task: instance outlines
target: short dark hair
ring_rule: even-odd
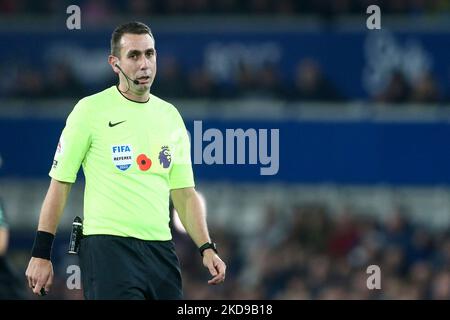
[[[120,41],[123,35],[127,33],[132,34],[148,34],[154,39],[153,35],[149,27],[143,23],[139,22],[131,22],[120,25],[113,31],[111,39],[111,55],[115,56],[120,57]]]

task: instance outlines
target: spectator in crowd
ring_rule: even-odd
[[[184,74],[181,69],[181,67],[175,56],[171,55],[160,57],[160,61],[158,63],[158,77],[152,86],[152,88],[156,93],[157,91],[162,98],[174,98],[187,97],[189,93],[188,92],[188,86]]]
[[[440,101],[440,94],[435,80],[430,72],[424,72],[419,78],[419,79],[412,84],[413,89],[412,90],[411,98],[411,102],[416,103],[436,103]]]
[[[275,65],[270,63],[265,63],[258,72],[258,85],[261,97],[274,98],[282,98],[282,92],[279,74]]]
[[[11,94],[13,97],[30,98],[43,98],[46,94],[46,90],[45,79],[43,75],[40,71],[36,69],[31,67],[27,68],[24,65],[18,72],[16,78],[16,83],[20,84],[11,90]]]
[[[73,73],[68,64],[64,62],[60,62],[55,64],[51,66],[46,83],[45,95],[50,98],[81,98],[85,92],[84,86],[82,84]]]
[[[238,68],[236,77],[237,95],[241,98],[249,97],[253,97],[258,94],[257,91],[257,87],[256,78],[251,66],[246,63],[241,61]]]
[[[288,92],[287,96],[290,100],[313,101],[342,101],[343,97],[325,76],[318,63],[312,59],[307,58],[300,61],[297,65],[294,77],[294,87]]]
[[[398,70],[392,71],[392,73],[385,89],[376,99],[378,102],[385,103],[392,103],[396,104],[408,102],[409,98],[411,94],[411,89],[403,73]]]
[[[189,74],[188,87],[188,97],[195,98],[211,98],[215,99],[220,97],[220,93],[218,85],[216,84],[214,80],[206,69],[201,67],[195,69]]]

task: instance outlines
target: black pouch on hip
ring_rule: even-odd
[[[80,217],[76,216],[72,224],[72,229],[70,238],[68,254],[72,254],[74,255],[78,254],[80,246],[80,242],[82,237],[82,233],[83,229],[82,220]]]

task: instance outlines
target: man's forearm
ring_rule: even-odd
[[[206,212],[205,207],[202,203],[198,195],[194,189],[192,192],[189,192],[183,195],[185,196],[179,198],[175,196],[173,200],[179,216],[182,223],[189,235],[198,247],[205,243],[210,241],[206,220]]]
[[[38,227],[38,231],[45,231],[50,233],[55,234],[61,216],[64,210],[69,193],[71,188],[71,184],[62,182],[52,179],[47,194],[45,198],[41,209]]]

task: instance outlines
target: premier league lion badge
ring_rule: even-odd
[[[163,168],[169,168],[171,161],[171,154],[170,150],[168,146],[163,146],[159,154],[159,161]]]

